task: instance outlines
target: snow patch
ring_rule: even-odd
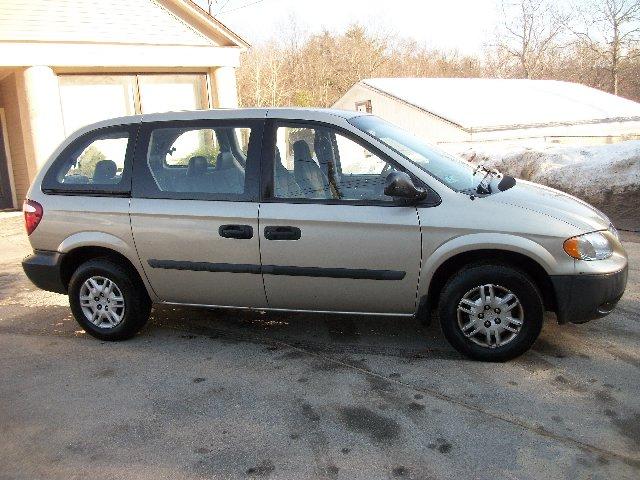
[[[610,145],[588,146],[561,146],[555,145],[519,146],[503,144],[479,144],[463,147],[443,146],[447,149],[476,165],[481,163],[517,178],[528,180],[558,189],[583,199],[604,211],[623,228],[636,230],[640,229],[640,150],[640,141],[628,141]]]

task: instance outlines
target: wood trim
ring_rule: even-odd
[[[2,42],[0,44],[3,53],[0,57],[0,67],[18,67],[26,65],[46,65],[52,68],[60,67],[69,68],[77,67],[116,68],[143,68],[147,67],[158,68],[193,68],[197,69],[223,66],[238,67],[242,48],[230,46],[223,47],[207,46],[155,46],[128,44],[92,44],[86,43],[78,44],[59,42],[46,43],[24,42]]]
[[[209,69],[206,73],[206,86],[208,107],[209,109],[216,108],[219,103],[217,101],[217,94],[216,87],[214,81],[214,69]]]
[[[140,90],[140,86],[139,75],[133,75],[134,87],[134,114],[142,114],[142,106]]]
[[[88,66],[84,67],[52,67],[57,76],[64,75],[122,75],[155,74],[159,75],[166,74],[181,74],[204,75],[208,73],[210,69],[206,67],[196,67],[192,68],[176,67],[99,67]]]
[[[212,16],[205,10],[192,0],[156,0],[166,8],[170,8],[170,3],[185,16],[185,20],[188,20],[190,25],[195,28],[199,27],[203,29],[202,33],[208,33],[225,39],[233,45],[246,49],[252,47],[247,41],[220,21]]]

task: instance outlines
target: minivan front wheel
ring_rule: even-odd
[[[541,296],[535,284],[525,273],[507,265],[493,264],[478,264],[467,267],[456,274],[447,282],[441,293],[439,304],[439,316],[444,335],[456,350],[474,359],[489,361],[504,361],[518,356],[529,349],[539,335],[543,322],[544,308]]]
[[[123,340],[134,336],[145,324],[149,316],[150,308],[150,302],[146,293],[122,266],[107,259],[95,259],[86,262],[79,266],[72,276],[68,290],[70,305],[75,318],[85,331],[95,337],[104,340]]]

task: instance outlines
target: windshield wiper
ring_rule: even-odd
[[[481,180],[475,189],[477,194],[487,194],[487,195],[492,193],[490,182],[494,177],[499,178],[501,173],[495,169],[487,167],[483,164],[479,164],[474,170],[473,173],[474,177],[478,172],[485,172]]]

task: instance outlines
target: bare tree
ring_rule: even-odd
[[[640,45],[640,0],[592,0],[584,7],[575,9],[577,13],[574,24],[571,29],[581,43],[596,53],[603,67],[609,74],[611,92],[618,96],[621,71],[633,60],[638,57]]]
[[[269,44],[253,49],[250,53],[243,56],[242,67],[238,71],[238,87],[241,105],[266,106],[286,105],[289,100],[290,77],[288,74],[286,52],[274,43]]]
[[[207,11],[210,16],[216,17],[222,13],[230,2],[230,0],[206,0],[207,7]],[[205,0],[200,0],[203,1]]]
[[[520,71],[519,76],[529,79],[540,77],[544,72],[559,46],[558,42],[564,30],[565,22],[555,5],[546,0],[526,0],[502,1],[503,20],[498,33],[497,48],[517,62]]]
[[[516,30],[517,20],[508,25],[515,32],[531,32],[521,38],[532,39],[521,44],[524,55],[516,55],[496,45],[486,51],[484,56],[465,55],[458,52],[428,47],[401,36],[372,30],[362,25],[352,25],[340,33],[327,31],[313,33],[293,16],[283,20],[282,32],[288,32],[256,46],[244,53],[237,72],[240,103],[244,106],[330,106],[354,84],[364,78],[375,77],[520,77],[556,79],[582,83],[600,89],[609,89],[609,72],[600,65],[604,57],[588,46],[586,41],[574,41],[565,45],[564,31],[554,32],[562,26],[552,24],[553,30],[543,35],[530,24],[540,22],[540,18],[526,19],[527,28]],[[625,58],[624,69],[620,69],[620,93],[636,101],[640,100],[640,49],[620,49]],[[512,47],[517,43],[512,35],[508,37]]]

